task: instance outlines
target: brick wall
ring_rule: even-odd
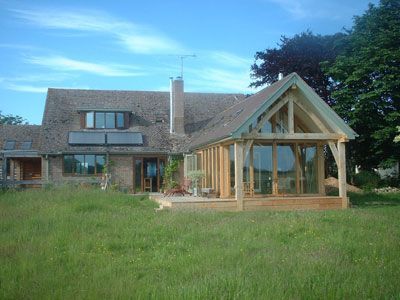
[[[133,191],[133,157],[129,155],[110,155],[109,159],[112,163],[111,173],[112,175],[112,182],[119,185],[122,188],[126,188],[130,191]]]

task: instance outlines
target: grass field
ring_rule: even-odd
[[[69,188],[0,193],[0,298],[38,299],[71,298],[191,298],[203,299],[260,298],[331,299],[400,298],[400,195],[383,196],[373,195],[351,196],[356,208],[340,211],[276,212],[173,212],[167,211],[155,212],[156,205],[145,197],[140,198],[122,194]]]

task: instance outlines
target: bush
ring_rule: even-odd
[[[388,177],[381,179],[379,183],[379,187],[395,187],[400,188],[400,178],[395,176],[391,176],[389,177]]]
[[[378,187],[380,180],[381,180],[379,175],[375,172],[369,171],[362,171],[357,174],[354,175],[354,181],[355,185],[365,190],[371,190]]]

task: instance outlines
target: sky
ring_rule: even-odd
[[[169,91],[169,77],[181,76],[181,59],[186,92],[216,92],[253,93],[257,91],[250,88],[250,70],[256,52],[277,46],[282,35],[289,37],[308,29],[317,34],[331,34],[351,28],[354,15],[361,15],[367,8],[369,2],[376,3],[378,1],[350,0],[212,0],[190,1],[179,0],[113,1],[87,0],[25,1],[0,0],[0,110],[2,114],[21,115],[31,124],[41,124],[47,88],[59,88]]]

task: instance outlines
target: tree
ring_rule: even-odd
[[[16,115],[15,116],[11,114],[5,115],[4,116],[0,110],[0,124],[18,125],[21,124],[28,124],[26,120],[23,117]]]
[[[388,167],[396,160],[400,159],[400,143],[393,143],[397,131],[396,127],[400,122],[400,0],[381,0],[378,6],[370,4],[368,9],[363,15],[354,18],[354,25],[347,38],[348,45],[336,59],[333,65],[326,68],[328,74],[333,80],[333,91],[332,95],[336,102],[334,108],[360,136],[350,144],[350,150],[356,164],[360,165],[362,169],[368,170],[379,166]]]
[[[332,63],[342,48],[346,35],[342,33],[324,36],[320,35],[315,35],[310,31],[306,31],[289,38],[285,36],[281,36],[281,43],[278,44],[279,48],[268,49],[256,53],[255,58],[255,62],[251,68],[251,77],[256,80],[249,86],[256,87],[266,84],[270,84],[276,81],[279,73],[283,73],[283,75],[287,75],[293,72],[297,72],[319,95],[323,99],[329,104],[333,103],[331,96],[330,88],[331,82],[329,78],[323,71],[321,67],[322,61],[326,64]]]
[[[398,132],[399,134],[395,136],[394,141],[395,142],[397,143],[400,142],[400,126],[397,126]]]

